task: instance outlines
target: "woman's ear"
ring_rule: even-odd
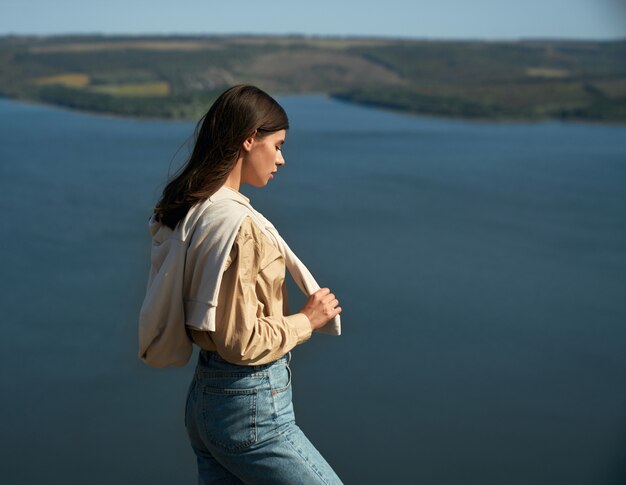
[[[244,150],[249,152],[251,149],[253,145],[255,140],[255,136],[257,132],[257,130],[255,130],[243,143],[243,148]]]

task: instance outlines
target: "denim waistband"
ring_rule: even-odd
[[[217,352],[204,349],[200,351],[199,364],[202,362],[207,362],[214,360],[226,365],[232,366],[240,369],[244,368],[253,371],[258,371],[263,370],[275,365],[285,364],[289,365],[291,358],[291,351],[274,361],[265,364],[257,365],[239,365],[231,363],[226,360]]]

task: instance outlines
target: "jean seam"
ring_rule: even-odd
[[[187,397],[185,402],[184,415],[184,424],[186,428],[188,424],[188,416],[190,412],[189,408],[191,404],[191,400],[195,398],[191,394],[195,392],[195,388],[197,385],[197,380],[195,374],[188,388]]]
[[[305,455],[301,453],[301,451],[295,443],[290,439],[288,435],[281,431],[278,433],[288,442],[301,458],[305,461],[318,477],[325,485],[331,485],[324,477],[322,473],[318,469],[313,462],[310,461]]]
[[[271,372],[267,375],[269,386],[269,398],[271,402],[272,408],[272,420],[274,424],[275,431],[278,431],[279,424],[278,421],[278,415],[276,405],[274,398],[273,385]]]

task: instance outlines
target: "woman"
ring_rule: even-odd
[[[319,288],[310,274],[289,248],[271,223],[251,207],[249,199],[239,192],[241,183],[263,188],[285,162],[281,150],[289,126],[287,116],[281,106],[265,92],[251,85],[237,85],[222,93],[200,122],[195,145],[189,161],[166,187],[151,219],[151,230],[154,238],[151,275],[140,323],[140,353],[147,362],[157,366],[185,364],[191,353],[184,340],[192,341],[201,348],[195,374],[189,388],[185,412],[185,425],[197,460],[200,483],[298,484],[338,484],[340,479],[295,423],[292,400],[290,360],[292,348],[310,339],[313,330],[339,335],[339,308],[337,297],[327,288]],[[310,295],[300,311],[290,315],[285,282],[285,264],[301,289]],[[160,294],[150,289],[161,284]]]

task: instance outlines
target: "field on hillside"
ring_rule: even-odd
[[[198,119],[216,96],[228,86],[241,82],[253,83],[273,94],[322,93],[345,100],[407,112],[472,119],[511,120],[568,119],[626,123],[626,41],[525,41],[513,42],[443,41],[285,36],[127,37],[117,36],[71,36],[37,37],[0,37],[0,95],[15,99],[41,102],[83,110],[138,117]]]

